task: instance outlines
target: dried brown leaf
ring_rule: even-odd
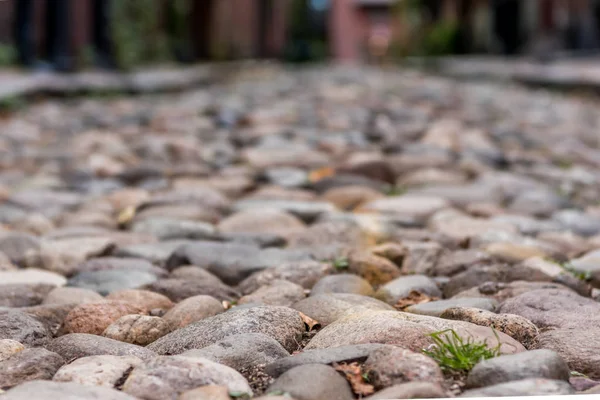
[[[318,321],[311,318],[301,312],[299,312],[301,318],[305,324],[307,328],[308,332],[309,331],[313,330],[316,327],[320,327],[320,323]]]
[[[403,310],[410,306],[417,304],[421,304],[426,303],[433,301],[440,300],[435,297],[431,297],[425,294],[415,290],[412,290],[408,296],[399,300],[394,306],[397,310]]]
[[[329,167],[325,167],[314,170],[311,171],[308,176],[308,180],[313,183],[317,182],[325,178],[335,175],[335,171],[333,168]]]
[[[354,393],[360,396],[367,396],[373,394],[375,391],[373,386],[366,382],[361,367],[358,362],[354,362],[349,364],[343,363],[338,364],[334,362],[333,366],[337,371],[342,372],[347,380],[350,384]]]

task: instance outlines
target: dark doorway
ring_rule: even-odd
[[[519,50],[521,46],[521,37],[519,28],[521,20],[521,1],[517,0],[496,0],[494,3],[494,16],[493,21],[495,33],[502,46],[502,51],[504,54],[511,55],[516,54]]]
[[[192,0],[191,17],[192,22],[191,26],[191,30],[193,38],[193,43],[194,55],[196,59],[204,60],[210,58],[211,29],[212,27],[212,18],[214,10],[214,0]]]

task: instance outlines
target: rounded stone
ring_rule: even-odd
[[[273,384],[268,388],[267,393],[281,392],[288,393],[295,399],[302,400],[320,400],[324,399],[335,400],[349,400],[354,399],[350,386],[346,380],[332,367],[320,364],[306,364],[290,369],[277,378]]]
[[[104,299],[101,295],[94,291],[88,289],[69,287],[54,288],[44,299],[43,304],[47,305],[50,304],[81,304],[99,302],[103,301]]]
[[[433,280],[423,275],[411,275],[397,278],[387,283],[379,288],[375,295],[375,297],[392,305],[396,304],[400,300],[409,296],[412,291],[416,291],[423,294],[433,297],[441,297],[442,293],[441,292]]]
[[[179,354],[187,350],[204,348],[221,340],[228,336],[245,333],[262,333],[275,339],[288,351],[293,351],[297,349],[299,340],[305,331],[305,326],[298,312],[286,307],[260,306],[258,307],[234,309],[194,323],[170,333],[148,346],[148,348],[162,355]]]
[[[84,385],[109,387],[114,388],[131,369],[141,364],[142,360],[134,356],[99,355],[79,358],[67,365],[62,366],[56,373],[52,379],[53,381],[62,382],[72,382]]]
[[[274,280],[269,285],[263,286],[248,295],[242,297],[238,300],[238,304],[244,304],[253,303],[277,306],[290,306],[305,297],[304,290],[302,287],[294,283],[284,280]]]
[[[0,362],[25,349],[23,345],[17,341],[9,339],[0,339]]]
[[[135,289],[126,289],[110,293],[106,298],[107,300],[120,301],[128,303],[149,313],[152,310],[158,309],[166,311],[172,308],[174,304],[169,298],[159,293],[152,292],[147,290]]]
[[[98,386],[91,386],[68,382],[58,382],[35,380],[18,386],[6,392],[2,395],[3,400],[20,400],[24,399],[33,400],[45,400],[57,398],[65,400],[100,399],[105,400],[136,400],[136,398],[114,389]]]
[[[50,339],[51,333],[44,324],[35,318],[23,312],[10,309],[0,310],[0,339],[10,339],[21,343],[26,346],[42,346]]]
[[[339,274],[337,275],[332,275],[321,278],[313,287],[310,294],[312,296],[331,293],[346,293],[367,296],[371,296],[374,292],[372,287],[368,281],[358,276],[351,274]]]
[[[196,296],[190,297],[178,303],[163,316],[164,321],[167,323],[172,330],[178,329],[200,320],[216,315],[225,311],[222,303],[213,297],[204,295],[200,295]]]
[[[129,356],[134,356],[143,359],[155,357],[156,353],[143,347],[122,342],[100,336],[88,334],[76,333],[61,336],[50,341],[45,347],[49,350],[55,352],[61,355],[67,362],[84,357],[100,355]]]
[[[421,398],[425,399],[438,398],[444,398],[449,397],[442,388],[442,387],[434,383],[420,382],[410,382],[391,386],[391,387],[379,391],[373,395],[365,398],[365,400],[378,400],[401,399],[417,399]]]
[[[222,385],[227,387],[230,392],[238,392],[243,394],[252,395],[252,391],[245,378],[232,368],[201,358],[183,356],[155,357],[135,368],[128,377],[123,386],[123,391],[136,397],[151,400],[158,400],[175,398],[182,393],[200,386],[209,385]]]
[[[24,382],[41,379],[51,379],[59,368],[66,362],[60,355],[42,348],[29,348],[18,352],[3,361],[0,361],[0,388],[9,388],[20,384]]]
[[[393,385],[408,382],[419,381],[440,384],[444,383],[444,375],[436,362],[423,354],[400,348],[392,348],[386,347],[372,351],[363,365],[363,369],[367,372],[369,379],[369,383],[373,384],[376,389],[381,389],[389,387]]]
[[[130,314],[140,314],[145,311],[133,305],[119,301],[105,301],[103,302],[82,304],[76,307],[68,313],[64,321],[64,331],[67,333],[87,333],[99,335],[111,324],[123,316]]]
[[[106,337],[123,342],[139,345],[144,347],[170,332],[170,324],[161,318],[142,315],[130,314],[132,315],[126,315],[120,318],[107,327],[102,334],[105,338]]]

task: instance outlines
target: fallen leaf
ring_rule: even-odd
[[[410,306],[417,304],[421,304],[426,303],[433,301],[440,300],[435,297],[431,297],[423,293],[414,290],[409,293],[408,296],[399,300],[394,306],[397,310],[403,310]]]
[[[311,318],[301,312],[299,312],[301,318],[307,327],[307,330],[310,331],[316,327],[320,327],[320,323],[318,321]]]
[[[122,210],[119,214],[117,220],[118,224],[121,225],[126,225],[130,223],[133,219],[135,217],[136,211],[136,207],[131,205]]]
[[[308,180],[313,183],[314,183],[328,177],[335,175],[335,169],[331,167],[325,167],[314,170],[311,171],[308,176]]]
[[[364,380],[366,375],[362,372],[361,367],[358,362],[354,362],[349,364],[343,363],[338,364],[334,362],[333,366],[336,370],[343,373],[350,384],[354,393],[359,396],[367,396],[373,394],[375,391],[373,385],[369,384]]]

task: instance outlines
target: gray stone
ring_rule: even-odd
[[[455,320],[459,320],[468,322],[483,326],[493,327],[495,329],[506,334],[521,343],[528,349],[533,345],[535,340],[539,334],[538,328],[529,320],[521,316],[513,314],[496,314],[492,312],[479,309],[458,307],[446,309],[440,316],[441,318]]]
[[[376,389],[382,389],[394,385],[407,382],[419,381],[440,384],[444,383],[444,376],[441,369],[435,361],[425,355],[405,349],[388,346],[372,351],[363,365],[363,368],[369,376],[368,382],[372,384]]]
[[[413,275],[409,276],[404,276],[393,280],[380,287],[374,296],[392,305],[396,304],[399,300],[409,296],[412,291],[416,291],[432,297],[441,297],[442,293],[441,292],[433,280],[423,275]]]
[[[308,364],[295,367],[289,370],[276,379],[274,383],[268,388],[267,393],[280,391],[285,393],[289,393],[294,399],[301,400],[320,400],[324,399],[335,400],[348,400],[355,399],[347,381],[341,376],[331,367],[320,364]]]
[[[356,361],[361,362],[367,359],[370,353],[379,348],[391,348],[383,344],[371,343],[366,344],[361,344],[335,347],[323,349],[307,350],[292,356],[282,358],[267,365],[265,370],[270,376],[277,377],[294,367],[309,364],[329,364],[345,362],[349,363]]]
[[[506,355],[482,361],[475,365],[469,374],[466,383],[468,388],[474,388],[485,387],[507,382],[532,378],[543,378],[547,379],[569,381],[570,376],[570,372],[569,368],[563,359],[555,352],[548,350],[533,350],[531,351],[510,355]]]
[[[186,264],[192,264],[206,269],[228,284],[237,284],[253,273],[288,262],[293,262],[311,260],[310,255],[303,251],[295,250],[284,250],[275,248],[263,249],[253,246],[229,243],[209,242],[195,242],[195,243],[183,246],[177,250],[169,260],[168,265],[170,269]]]
[[[52,380],[58,382],[72,382],[84,385],[93,386],[99,386],[113,388],[135,367],[141,364],[142,360],[133,356],[123,356],[102,355],[96,356],[83,357],[63,366],[57,371]]]
[[[40,239],[32,235],[24,233],[14,232],[0,236],[0,252],[4,253],[14,263],[18,265],[24,265],[27,254],[33,252],[39,251],[40,247]]]
[[[49,292],[51,292],[55,287],[54,285],[44,284],[0,284],[0,307],[25,307],[38,305],[42,302]]]
[[[242,211],[262,209],[271,209],[288,212],[306,222],[311,222],[313,221],[322,214],[328,213],[336,211],[336,207],[329,203],[324,202],[308,201],[274,200],[252,199],[247,199],[236,202],[233,206],[234,210],[239,212]]]
[[[410,382],[391,386],[378,392],[371,396],[363,398],[366,400],[378,400],[401,399],[417,399],[444,398],[449,397],[442,388],[442,387],[434,383],[420,382]]]
[[[213,297],[221,301],[225,300],[230,301],[238,298],[239,294],[236,290],[225,284],[208,279],[202,280],[178,279],[160,279],[152,283],[144,286],[143,289],[150,291],[159,293],[167,297],[174,302],[180,302],[188,298],[201,295],[205,295]]]
[[[340,293],[327,294],[312,296],[293,304],[293,308],[318,321],[321,326],[325,327],[348,313],[357,313],[372,310],[394,310],[394,308],[383,302],[370,297],[352,294]]]
[[[49,292],[42,302],[44,305],[73,304],[78,304],[91,303],[101,301],[104,299],[100,294],[92,290],[72,287],[59,287],[61,288],[56,288]]]
[[[159,277],[166,276],[168,272],[165,270],[154,265],[150,262],[144,259],[138,258],[99,257],[97,257],[86,261],[78,265],[77,270],[80,272],[89,272],[115,270],[141,271],[153,274]]]
[[[49,350],[59,354],[68,362],[83,357],[101,355],[128,356],[134,356],[143,359],[148,359],[156,356],[156,353],[146,348],[95,335],[79,333],[65,335],[54,339],[49,342],[46,347]]]
[[[566,210],[562,210],[557,212],[552,215],[552,219],[561,224],[564,228],[582,236],[587,237],[600,233],[600,218],[575,210],[570,209]]]
[[[136,270],[115,269],[117,270],[105,270],[89,272],[81,272],[69,280],[69,286],[93,290],[103,295],[106,295],[116,291],[127,289],[133,289],[156,282],[157,278],[154,274],[147,272]]]
[[[91,399],[114,400],[135,400],[136,398],[125,393],[112,389],[104,387],[83,385],[71,382],[62,382],[40,381],[35,380],[18,386],[10,390],[3,394],[3,400],[19,400],[23,399],[34,400],[45,400],[55,398],[59,398],[63,400],[86,400]]]
[[[182,393],[200,386],[209,385],[224,385],[232,392],[239,392],[251,395],[252,391],[245,378],[233,369],[206,359],[186,356],[171,356],[169,357],[156,357],[134,368],[122,387],[123,391],[136,397],[151,400],[158,400],[175,398]]]
[[[241,293],[246,294],[252,293],[261,287],[269,284],[276,280],[285,280],[301,286],[305,289],[309,289],[313,287],[317,281],[333,271],[333,266],[329,263],[314,261],[302,261],[298,262],[283,263],[275,267],[254,273],[239,284],[238,287]]]
[[[183,356],[199,357],[208,359],[230,367],[238,371],[259,365],[270,364],[280,359],[289,357],[289,353],[274,339],[266,335],[258,333],[249,333],[245,334],[232,335],[204,348],[191,350],[182,353]]]
[[[305,298],[304,289],[300,286],[294,283],[284,280],[274,280],[269,285],[263,286],[255,291],[247,295],[242,297],[238,300],[238,304],[256,303],[259,304],[283,306],[288,307],[297,302]]]
[[[365,343],[377,343],[397,345],[418,352],[432,343],[429,333],[453,328],[460,337],[472,337],[475,341],[488,343],[491,347],[498,344],[497,334],[502,344],[501,349],[502,354],[518,353],[525,350],[521,344],[503,333],[495,332],[491,329],[460,321],[450,321],[432,317],[394,311],[370,311],[346,315],[321,330],[313,337],[305,348],[307,350]]]
[[[25,349],[0,362],[0,388],[6,389],[20,384],[24,382],[41,379],[51,379],[59,368],[66,362],[60,355],[41,348]]]
[[[561,284],[553,282],[533,282],[523,281],[501,282],[487,281],[477,286],[460,292],[453,296],[452,298],[463,298],[467,297],[472,298],[479,298],[484,297],[496,300],[497,302],[501,303],[509,299],[534,290],[558,290],[571,291],[571,289]]]
[[[179,239],[177,240],[169,240],[156,243],[148,243],[129,245],[118,248],[114,253],[114,255],[120,257],[141,258],[158,265],[164,265],[175,250],[191,242],[190,240]]]
[[[362,278],[352,274],[338,274],[336,275],[332,275],[321,278],[312,288],[310,295],[313,296],[321,294],[336,293],[345,293],[369,296],[374,293],[373,289],[369,282]]]
[[[0,339],[11,339],[19,342],[27,346],[40,346],[45,344],[50,338],[51,334],[45,325],[33,317],[23,312],[9,309],[0,310]]]
[[[1,289],[3,285],[12,284],[43,284],[57,286],[64,286],[68,280],[63,276],[53,272],[32,268],[18,270],[0,271],[0,289]]]
[[[210,240],[218,237],[215,227],[211,223],[196,221],[164,218],[158,217],[146,218],[136,222],[132,225],[131,230],[134,232],[149,234],[153,235],[162,241],[180,239],[188,239],[201,240],[206,239]]]
[[[553,380],[538,378],[531,378],[503,383],[479,389],[466,390],[460,397],[497,397],[520,396],[551,396],[576,394],[568,382]]]
[[[204,348],[232,335],[246,333],[262,333],[275,339],[288,351],[296,350],[301,336],[305,330],[304,323],[297,312],[287,307],[261,306],[251,308],[233,309],[225,313],[219,314],[191,324],[175,331],[152,343],[148,348],[162,355],[179,354],[187,350]]]
[[[490,311],[493,311],[497,308],[498,304],[495,300],[486,298],[459,298],[455,299],[441,300],[431,302],[413,305],[406,308],[402,311],[418,314],[440,317],[448,308],[461,307],[479,309]]]

